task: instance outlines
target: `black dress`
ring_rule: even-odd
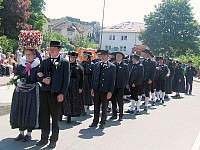
[[[80,65],[83,67],[84,71],[84,82],[83,87],[84,91],[83,95],[84,105],[88,106],[92,106],[93,104],[93,97],[91,95],[91,89],[92,79],[92,75],[94,64],[88,61],[83,61]]]
[[[79,94],[79,89],[83,89],[83,68],[79,65],[76,63],[70,63],[70,70],[71,74],[70,78],[70,82],[66,98],[65,99],[63,102],[63,112],[65,116],[75,117],[79,117],[83,112],[83,94]]]
[[[176,92],[184,93],[185,91],[185,85],[184,70],[180,67],[182,66],[179,66],[175,68],[175,70],[173,82],[173,91]],[[181,80],[181,82],[178,81]]]
[[[18,65],[15,71],[15,75],[19,75],[21,81],[22,79],[24,83],[19,86],[19,83],[16,87],[14,91],[12,100],[10,116],[10,123],[12,128],[18,128],[22,130],[38,128],[39,124],[38,125],[39,107],[39,85],[37,85],[37,74],[39,67],[39,65],[35,66],[34,67],[30,69],[30,74],[26,71],[25,70],[25,66],[21,65]]]

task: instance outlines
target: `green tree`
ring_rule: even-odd
[[[196,53],[199,53],[199,48],[198,44],[199,40],[198,37],[200,34],[200,27],[198,23],[194,18],[193,14],[192,13],[192,8],[190,5],[190,0],[162,0],[162,4],[161,2],[156,8],[155,12],[151,12],[149,15],[145,16],[144,20],[146,25],[146,30],[144,31],[140,34],[140,38],[145,45],[146,45],[157,54],[161,52],[167,54],[171,56],[178,56],[184,53],[189,49]]]
[[[32,29],[34,30],[38,30],[42,31],[43,29],[44,24],[48,21],[47,20],[45,16],[42,11],[45,9],[45,4],[44,0],[31,0],[31,5],[30,3],[29,11],[33,13],[32,14],[29,19],[28,22],[28,23],[32,25]]]
[[[13,51],[17,48],[18,44],[18,41],[14,39],[9,39],[5,36],[1,36],[0,39],[0,46],[3,48],[4,52],[4,53],[9,52],[15,52]]]
[[[75,49],[76,48],[72,45],[70,43],[67,38],[64,37],[64,36],[57,32],[55,32],[47,31],[43,33],[43,39],[42,48],[46,47],[50,47],[49,46],[50,41],[56,41],[54,40],[60,41],[65,48],[67,50],[74,51]]]
[[[84,38],[83,36],[79,35],[77,35],[74,40],[75,42],[75,46],[77,47],[90,48],[94,48],[94,49],[98,48],[98,44],[95,43],[94,40],[92,40],[88,38]]]

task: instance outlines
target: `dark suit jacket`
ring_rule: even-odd
[[[116,77],[115,88],[125,88],[125,87],[128,83],[129,76],[129,72],[128,65],[123,62],[122,61],[119,65],[116,63],[114,63],[116,67]]]
[[[96,91],[108,93],[106,92],[112,92],[113,94],[115,84],[116,76],[116,66],[113,64],[109,62],[107,62],[107,64],[104,68],[103,70],[101,66],[102,62],[99,62],[95,64],[92,78],[92,89],[94,89]]]
[[[144,66],[142,64],[138,63],[139,64],[133,64],[131,71],[130,77],[129,80],[129,84],[131,88],[133,83],[134,84],[135,84],[136,87],[142,85],[143,85],[144,79]]]
[[[189,65],[186,69],[186,71],[185,75],[187,79],[193,79],[193,77],[197,75],[197,71],[195,67],[191,66],[190,68]]]
[[[53,93],[63,94],[66,96],[68,89],[70,78],[70,65],[68,61],[60,56],[56,62],[60,63],[59,64],[57,67],[51,62],[51,58],[50,57],[42,61],[39,71],[40,73],[41,71],[44,75],[44,77],[38,79],[42,85],[41,90],[46,91],[50,91]],[[49,85],[45,85],[42,81],[42,80],[47,77],[51,77],[51,84]]]

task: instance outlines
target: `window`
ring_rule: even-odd
[[[128,37],[126,36],[121,36],[121,40],[127,40]]]
[[[109,38],[109,40],[112,40],[112,35],[110,35]]]
[[[127,36],[124,36],[124,40],[127,40]]]
[[[123,51],[123,46],[120,46],[120,51]]]
[[[126,51],[126,46],[124,46],[124,51]]]
[[[111,50],[111,46],[109,46],[109,50]]]
[[[105,49],[106,50],[108,50],[108,46],[106,44]]]
[[[115,35],[113,35],[113,40],[115,40]]]

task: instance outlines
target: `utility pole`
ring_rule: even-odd
[[[104,0],[103,9],[102,23],[101,33],[100,38],[100,43],[99,47],[101,50],[102,46],[102,39],[103,33],[104,23],[104,19],[105,5],[105,0]]]

